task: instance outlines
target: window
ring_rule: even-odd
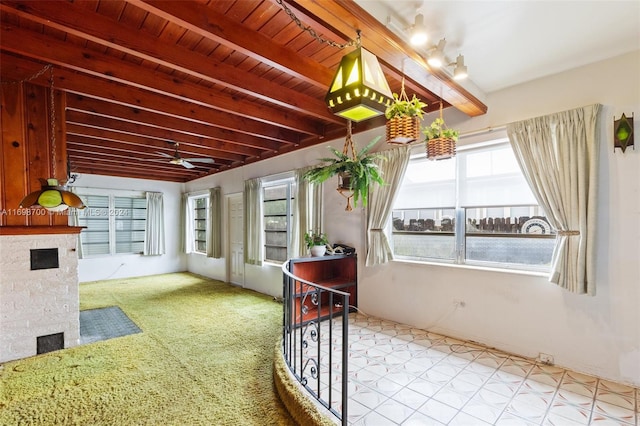
[[[144,249],[144,244],[146,220],[146,199],[143,195],[131,196],[118,195],[106,193],[102,196],[98,190],[95,194],[87,195],[79,194],[87,208],[78,211],[78,225],[84,227],[81,233],[83,256],[87,257],[94,256],[105,256],[117,254],[127,254],[142,253]]]
[[[193,226],[194,252],[206,254],[207,252],[207,234],[209,213],[208,209],[209,201],[209,195],[205,196],[200,196],[191,198],[194,222]]]
[[[392,242],[395,254],[398,258],[532,270],[542,270],[548,268],[555,243],[555,232],[550,226],[543,210],[537,203],[522,174],[508,141],[502,140],[489,145],[462,147],[455,158],[437,161],[426,160],[423,154],[411,159],[394,206],[392,217]]]
[[[291,241],[292,213],[292,203],[294,199],[295,184],[293,178],[264,183],[263,190],[264,239],[264,259],[268,262],[281,263],[287,260],[289,256],[289,242]]]

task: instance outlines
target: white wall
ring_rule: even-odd
[[[194,192],[204,189],[220,186],[224,197],[231,194],[243,192],[244,180],[273,175],[317,163],[317,158],[324,157],[328,155],[327,144],[280,156],[273,159],[262,161],[186,183],[186,192]],[[279,265],[265,263],[261,266],[245,265],[245,283],[243,287],[277,297],[282,297],[282,273]],[[226,265],[227,239],[228,222],[225,211],[223,227],[223,259],[214,259],[195,253],[187,255],[187,265],[189,271],[213,278],[228,281],[228,273]],[[339,141],[331,144],[340,149],[343,142]]]
[[[612,152],[612,121],[623,113],[640,115],[640,51],[489,94],[487,98],[488,114],[472,119],[456,111],[444,111],[448,126],[469,132],[595,103],[604,104],[604,119],[600,190],[597,265],[597,294],[593,297],[570,294],[549,283],[543,277],[451,266],[416,264],[397,261],[376,267],[364,268],[365,214],[360,208],[348,213],[344,211],[344,199],[335,190],[336,181],[325,183],[325,229],[331,241],[355,246],[359,256],[359,306],[365,313],[476,341],[527,357],[535,357],[541,352],[554,356],[556,364],[617,381],[640,385],[640,181],[640,125],[636,118],[636,150]],[[244,179],[273,174],[317,163],[316,159],[327,155],[326,145],[341,148],[344,141],[339,140],[187,183],[189,191],[221,185],[223,194],[241,192]],[[247,267],[245,287],[273,295],[281,295],[281,276],[276,266]],[[226,277],[225,263],[191,255],[188,261],[188,269],[213,277]],[[385,134],[382,128],[355,136],[356,145],[362,146],[374,136]],[[455,309],[453,301],[465,301],[465,307]],[[433,114],[424,120],[428,123],[434,118]]]
[[[181,193],[184,187],[182,183],[165,182],[141,179],[124,178],[94,175],[79,175],[78,179],[74,182],[73,187],[159,192],[163,193],[165,227],[165,245],[166,253],[160,256],[120,255],[80,259],[78,264],[80,282],[151,275],[183,271],[187,270],[186,256],[180,252],[178,225],[179,223]]]
[[[490,127],[600,102],[604,107],[603,143],[601,151],[599,218],[597,262],[597,293],[594,297],[570,294],[547,282],[546,278],[457,267],[418,265],[397,262],[361,271],[360,307],[368,313],[476,341],[528,357],[536,357],[541,352],[553,355],[557,365],[640,386],[640,161],[640,150],[613,151],[613,117],[640,111],[640,52],[629,54],[490,94],[487,101],[489,112],[481,117],[463,120],[461,114],[453,114],[446,122],[464,132]],[[464,308],[454,309],[454,300],[467,302]],[[635,129],[640,128],[636,117]]]

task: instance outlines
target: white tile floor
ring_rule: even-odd
[[[349,384],[348,423],[354,425],[478,425],[556,425],[561,426],[584,425],[597,425],[640,426],[640,389],[555,367],[541,364],[533,361],[389,321],[376,319],[359,314],[350,314],[349,327]],[[334,374],[335,379],[331,399],[337,410],[341,410],[339,374]],[[328,369],[321,367],[320,384],[321,394],[327,398]],[[340,334],[335,332],[333,342],[340,343]],[[327,351],[321,348],[321,360],[326,360]],[[313,353],[318,349],[311,344],[307,350]],[[341,327],[340,321],[334,323],[334,331]],[[326,333],[328,325],[325,321],[321,332]],[[339,359],[333,359],[334,366],[340,364]]]

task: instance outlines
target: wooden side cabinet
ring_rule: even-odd
[[[342,291],[349,294],[349,309],[354,311],[357,306],[357,255],[333,255],[331,256],[296,258],[289,261],[289,271],[295,276],[326,288]],[[295,327],[306,324],[310,321],[321,321],[330,317],[342,314],[344,307],[343,297],[326,290],[312,286],[290,278],[285,275],[283,292],[285,301],[285,324]]]

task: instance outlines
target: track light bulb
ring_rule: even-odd
[[[420,46],[424,45],[427,41],[428,37],[426,31],[424,23],[424,15],[420,13],[416,15],[413,27],[412,28],[410,41],[411,45],[416,46]]]
[[[429,65],[435,68],[439,68],[443,66],[445,62],[444,57],[444,48],[446,41],[444,38],[439,41],[438,45],[433,48],[433,54],[432,52],[427,61]]]
[[[468,73],[467,66],[465,66],[464,61],[464,56],[460,53],[457,58],[455,63],[454,74],[453,73],[454,79],[459,80],[464,79],[468,77]]]

